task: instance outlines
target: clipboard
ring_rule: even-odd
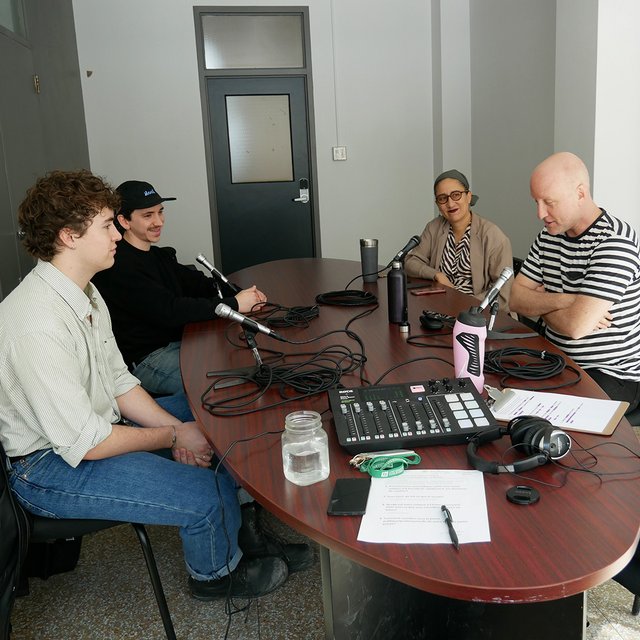
[[[496,419],[506,421],[522,415],[533,415],[546,419],[555,426],[567,430],[608,436],[613,433],[629,406],[628,402],[590,398],[563,394],[530,391],[517,389],[508,389],[501,390],[485,385],[486,390],[493,401],[490,405],[490,409]]]

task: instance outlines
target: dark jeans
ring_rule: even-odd
[[[619,401],[625,401],[629,403],[629,407],[626,412],[628,414],[635,410],[640,404],[640,382],[620,379],[604,373],[602,371],[594,369],[588,369],[587,372],[607,394],[611,399]]]

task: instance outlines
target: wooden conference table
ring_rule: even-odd
[[[597,448],[597,470],[603,478],[582,472],[568,473],[551,463],[522,474],[547,485],[504,474],[484,476],[491,537],[491,543],[461,545],[458,552],[449,544],[375,544],[356,541],[361,517],[330,517],[325,513],[336,478],[360,476],[348,463],[351,455],[338,445],[326,393],[260,411],[281,398],[279,388],[272,389],[253,405],[256,411],[240,417],[214,417],[201,406],[201,396],[211,381],[206,372],[250,367],[256,363],[250,350],[238,340],[241,325],[220,319],[188,325],[183,336],[181,364],[186,390],[193,410],[219,456],[236,440],[282,429],[286,414],[304,408],[320,412],[329,438],[331,474],[326,481],[299,488],[284,478],[279,433],[236,444],[227,456],[224,464],[257,501],[283,521],[320,544],[327,638],[371,637],[400,638],[583,638],[585,625],[584,592],[617,574],[632,557],[640,529],[640,459],[619,446]],[[361,270],[358,262],[329,259],[296,259],[267,263],[237,272],[231,279],[244,288],[256,283],[273,302],[286,306],[313,306],[317,294],[343,289]],[[379,308],[349,326],[364,342],[367,359],[363,374],[372,383],[392,365],[430,355],[452,362],[450,330],[437,332],[423,342],[448,348],[420,348],[410,345],[397,326],[388,323],[385,278],[363,286],[360,278],[350,288],[362,288],[378,296]],[[455,315],[471,306],[473,299],[452,289],[441,295],[408,296],[411,335],[422,334],[418,319],[423,308]],[[365,308],[321,305],[319,316],[306,328],[277,329],[291,341],[302,341],[342,327]],[[454,377],[452,365],[436,360],[423,360],[395,370],[384,378],[383,384]],[[468,469],[464,445],[420,447],[421,468]],[[341,343],[358,352],[358,344],[341,333],[308,345],[289,345],[258,333],[257,340],[262,359],[268,359],[270,349],[292,353],[315,352],[323,345]],[[573,432],[574,450],[607,441],[640,450],[637,437],[624,418],[610,438]],[[541,494],[540,502],[531,506],[516,506],[505,499],[506,490],[516,484],[533,484]],[[486,350],[513,346],[558,351],[540,337],[510,341],[487,341]],[[584,373],[580,383],[560,390],[568,394],[607,398],[600,388]],[[489,460],[499,460],[510,444],[508,437],[481,447],[478,453]],[[507,315],[499,314],[495,329],[529,331]],[[345,386],[360,385],[360,371],[342,377]],[[572,380],[576,375],[566,370],[547,384]],[[240,392],[237,387],[216,392],[213,397]],[[499,387],[497,376],[487,375],[486,383]],[[578,460],[589,464],[588,456],[578,453]]]

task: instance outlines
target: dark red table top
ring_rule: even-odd
[[[623,419],[610,438],[573,432],[576,459],[566,461],[574,467],[592,460],[578,448],[610,443],[595,450],[600,477],[584,472],[567,472],[551,463],[523,474],[536,482],[506,474],[484,476],[492,542],[462,545],[457,553],[451,544],[375,544],[356,541],[361,517],[332,517],[325,515],[335,478],[361,475],[347,464],[351,456],[338,445],[326,393],[270,408],[283,398],[276,387],[246,408],[256,410],[243,416],[213,416],[201,406],[201,397],[211,382],[206,372],[249,367],[256,362],[240,338],[241,326],[219,319],[186,327],[181,352],[182,373],[191,406],[219,456],[240,439],[283,429],[285,415],[303,407],[321,412],[330,447],[331,475],[327,480],[307,487],[294,486],[283,477],[280,434],[267,435],[233,445],[224,462],[233,475],[265,507],[289,525],[328,548],[385,575],[431,593],[454,598],[496,603],[531,602],[559,599],[600,584],[620,571],[632,556],[640,530],[640,446],[631,426]],[[453,377],[451,335],[444,331],[424,339],[425,348],[409,345],[397,326],[388,324],[385,279],[363,286],[360,278],[350,288],[363,288],[379,297],[379,308],[349,326],[363,341],[367,360],[361,374],[371,383],[393,366],[414,359],[421,359],[387,374],[382,383]],[[296,259],[267,263],[237,272],[231,279],[243,288],[255,284],[268,295],[270,301],[287,306],[313,306],[316,294],[342,290],[361,270],[358,262],[328,259]],[[291,341],[303,341],[343,327],[365,307],[320,306],[320,315],[306,328],[277,329]],[[418,319],[423,308],[454,315],[472,305],[473,299],[450,289],[443,294],[409,297],[410,335],[422,334]],[[262,359],[267,360],[271,350],[294,353],[318,351],[320,345],[341,344],[358,353],[358,342],[339,332],[310,345],[290,345],[259,334],[256,339]],[[420,468],[468,469],[464,445],[420,447]],[[540,502],[532,506],[519,506],[506,501],[506,489],[517,484],[533,484],[541,494]],[[513,346],[558,351],[540,337],[510,341],[487,341],[487,350]],[[607,397],[585,372],[579,384],[560,390],[564,393],[600,398]],[[498,461],[510,444],[507,437],[481,447],[481,456]],[[528,329],[501,313],[495,328],[524,332]],[[360,385],[360,370],[343,377],[343,385]],[[207,394],[210,399],[239,393],[240,386]],[[546,384],[573,380],[575,375],[567,370]],[[497,376],[487,375],[486,383],[499,387]]]

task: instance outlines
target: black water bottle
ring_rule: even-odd
[[[407,306],[407,286],[406,275],[403,267],[403,263],[399,261],[394,261],[387,277],[388,309],[389,323],[402,324],[407,322],[408,315]]]

